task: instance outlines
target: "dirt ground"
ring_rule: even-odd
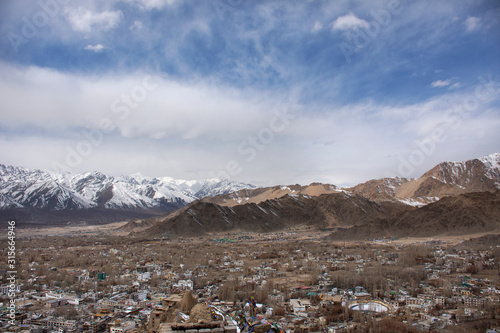
[[[22,228],[16,229],[16,237],[21,238],[41,236],[81,236],[85,235],[90,236],[94,236],[98,235],[105,236],[127,236],[130,232],[117,230],[128,223],[125,221],[103,225],[69,226],[61,227],[39,228]],[[296,228],[296,229],[279,232],[264,234],[258,234],[244,233],[255,237],[249,242],[256,243],[266,243],[278,235],[283,240],[309,240],[321,242],[323,238],[329,235],[331,231],[308,230],[304,228]],[[489,233],[487,232],[457,236],[416,237],[407,237],[394,240],[388,240],[374,241],[374,243],[397,245],[402,245],[419,244],[431,242],[442,242],[451,245],[455,245],[472,238],[477,238]],[[213,234],[192,239],[190,241],[202,241],[208,239],[222,238],[226,237],[231,238],[236,238],[234,230],[231,234],[225,233]],[[331,243],[348,244],[359,243],[357,241],[334,241]],[[8,235],[0,235],[0,239],[5,237]],[[245,243],[245,240],[238,242]]]
[[[69,226],[61,227],[39,228],[20,228],[16,229],[16,236],[19,238],[31,237],[40,236],[56,236],[71,235],[69,236],[84,235],[92,236],[97,235],[109,235],[113,236],[126,235],[129,233],[125,232],[117,231],[116,229],[128,223],[124,221],[122,222],[117,222],[104,225],[94,226],[90,225],[86,226]],[[6,237],[6,235],[1,235],[0,238]]]
[[[482,233],[478,233],[465,235],[455,236],[448,236],[426,237],[417,237],[413,238],[409,237],[399,239],[391,242],[393,244],[399,244],[403,245],[414,244],[424,243],[432,241],[441,241],[446,243],[450,245],[455,245],[472,238],[476,238],[493,233],[491,232],[484,232]]]

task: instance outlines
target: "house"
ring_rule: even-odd
[[[436,296],[434,300],[435,304],[440,306],[442,307],[444,306],[446,302],[446,298],[443,296]]]
[[[473,307],[477,307],[484,306],[485,302],[485,300],[484,298],[476,297],[464,297],[464,305],[468,307],[473,306]]]
[[[193,290],[193,281],[191,280],[179,280],[177,284],[178,287],[182,290]]]
[[[52,299],[45,302],[45,307],[48,308],[54,308],[60,306],[62,306],[68,304],[67,300],[65,299]]]
[[[295,314],[304,313],[308,310],[311,305],[310,301],[309,300],[299,299],[291,299],[290,302],[290,306],[292,307],[293,311]]]
[[[167,310],[162,308],[155,308],[151,313],[149,319],[148,326],[148,330],[156,330],[159,328],[160,324],[166,320],[167,316]]]

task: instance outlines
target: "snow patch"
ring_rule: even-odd
[[[397,200],[407,205],[415,207],[422,207],[426,205],[426,204],[414,199],[399,199]]]

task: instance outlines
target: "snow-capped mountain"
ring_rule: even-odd
[[[254,188],[253,185],[225,180],[214,179],[189,181],[174,179],[169,177],[155,178],[143,176],[138,174],[116,177],[106,175],[99,172],[88,172],[80,174],[61,173],[45,170],[32,170],[20,167],[0,165],[0,209],[19,208],[35,208],[55,211],[94,208],[117,209],[136,209],[159,208],[170,209],[179,208],[197,199],[207,196],[223,194],[247,188]]]
[[[395,177],[368,181],[351,188],[343,188],[322,184],[279,186],[238,191],[225,195],[206,198],[180,209],[176,213],[153,218],[149,229],[138,230],[140,237],[157,238],[191,237],[231,230],[258,231],[265,232],[303,225],[313,228],[339,228],[331,237],[337,240],[384,237],[455,235],[497,231],[500,226],[500,154],[494,154],[463,162],[442,162],[418,178],[411,179]],[[129,223],[126,231],[137,231],[137,225]]]
[[[488,192],[494,192],[500,189],[500,153],[495,153],[483,157],[461,162],[442,162],[431,169],[418,178],[411,179],[395,177],[396,178],[386,178],[368,181],[346,190],[366,196],[373,200],[381,201],[388,200],[397,200],[407,204],[420,206],[432,202],[436,201],[445,196],[452,196],[465,193],[490,191]]]
[[[500,153],[496,153],[476,159],[460,162],[444,162],[439,164],[432,169],[425,173],[422,177],[433,177],[446,184],[455,185],[465,188],[470,188],[476,191],[487,191],[493,188],[500,189]]]

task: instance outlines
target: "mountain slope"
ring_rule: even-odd
[[[343,191],[335,185],[317,183],[313,183],[305,186],[298,185],[278,186],[241,190],[222,195],[203,198],[202,201],[217,204],[221,206],[227,206],[231,207],[249,203],[253,203],[257,204],[264,201],[280,198],[289,195],[295,195],[318,196],[324,194],[338,193]]]
[[[476,192],[488,191],[493,192],[500,189],[500,154],[497,153],[477,159],[470,160],[463,162],[444,162],[439,164],[416,179],[398,178],[385,178],[376,180],[372,180],[355,186],[346,190],[378,201],[383,200],[399,200],[410,204],[421,205],[433,202],[445,196]]]
[[[385,218],[367,222],[349,229],[336,232],[331,235],[331,239],[357,239],[387,237],[400,237],[413,236],[418,237],[444,235],[458,235],[472,233],[495,231],[500,231],[500,191],[494,192],[476,192],[446,197],[438,201],[419,208]]]
[[[495,189],[500,189],[500,154],[493,154],[477,159],[470,160],[463,162],[445,162],[441,163],[424,174],[422,177],[431,177],[436,179],[445,184],[455,185],[463,189],[467,192],[474,192],[491,191]]]
[[[232,231],[244,231],[265,232],[279,230],[298,225],[307,225],[322,228],[328,228],[342,226],[351,226],[400,213],[405,212],[414,208],[403,204],[390,202],[378,203],[361,196],[341,192],[313,197],[305,195],[288,195],[278,198],[264,201],[257,204],[252,203],[230,207],[202,201],[198,201],[165,216],[151,219],[156,224],[138,235],[142,237],[159,237],[198,236],[212,233]]]

